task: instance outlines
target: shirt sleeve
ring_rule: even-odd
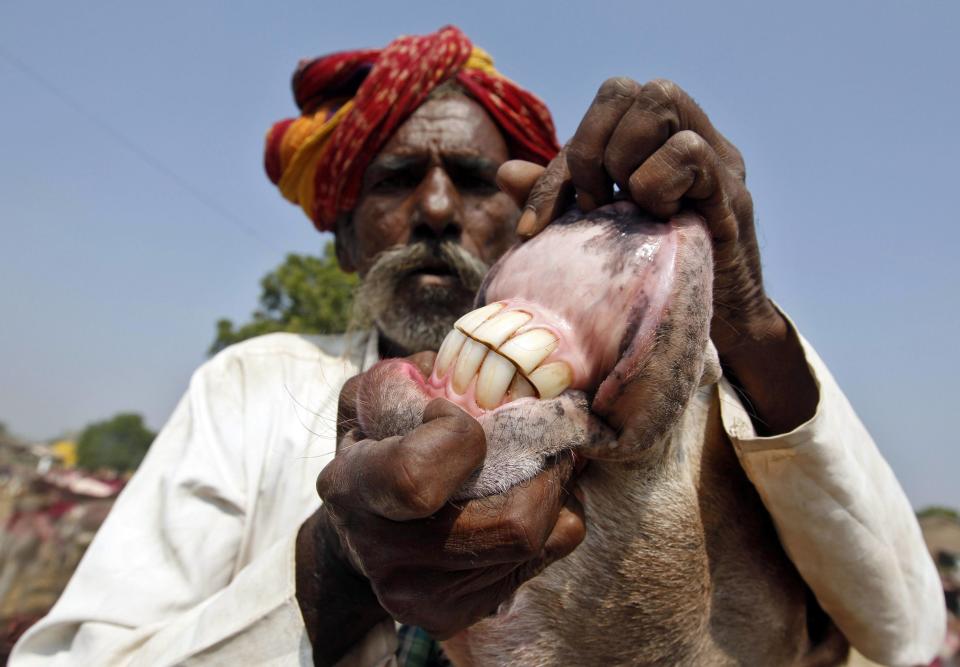
[[[758,438],[751,420],[730,384],[722,378],[719,385],[722,421],[742,465],[772,518],[786,552],[825,610],[855,648],[869,659],[888,665],[930,664],[944,638],[946,619],[942,587],[908,499],[865,428],[822,361],[807,341],[798,336],[819,391],[819,402],[813,418],[787,434]]]
[[[312,665],[312,651],[295,595],[295,544],[298,525],[291,525],[287,536],[242,564],[239,557],[248,543],[248,478],[256,479],[248,452],[242,452],[244,423],[251,419],[243,413],[243,373],[238,361],[225,352],[197,371],[186,394],[102,526],[59,601],[48,615],[22,637],[10,658],[10,665],[145,665],[208,664]],[[377,626],[343,659],[343,665],[389,665],[396,647],[396,633],[385,625]]]

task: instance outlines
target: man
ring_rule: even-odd
[[[496,73],[489,58],[453,27],[431,35],[398,39],[385,49],[337,54],[301,65],[293,83],[302,118],[277,124],[268,135],[266,164],[270,178],[324,230],[335,230],[340,265],[364,277],[358,299],[375,330],[351,338],[272,335],[230,348],[204,366],[106,523],[57,607],[21,641],[13,664],[41,664],[54,657],[71,664],[272,663],[314,660],[320,664],[390,664],[398,650],[394,619],[446,638],[495,610],[520,584],[576,547],[586,531],[579,502],[553,470],[500,497],[452,506],[446,501],[483,459],[486,444],[475,421],[448,402],[431,403],[422,426],[403,439],[353,442],[348,438],[349,408],[337,415],[337,397],[347,380],[383,355],[408,355],[437,347],[455,317],[466,310],[483,270],[521,237],[534,235],[573,199],[585,210],[610,200],[614,183],[646,210],[665,217],[688,205],[703,216],[714,238],[716,315],[711,333],[727,374],[752,406],[753,425],[731,393],[723,421],[801,573],[851,642],[871,657],[901,665],[929,660],[942,636],[943,614],[936,577],[906,499],[827,371],[764,294],[742,159],[686,94],[665,81],[642,85],[621,78],[604,83],[564,154],[546,164],[558,149],[549,115],[536,99]],[[797,453],[789,465],[762,456],[785,447]]]

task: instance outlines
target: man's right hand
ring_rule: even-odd
[[[325,504],[305,525],[314,543],[298,547],[298,595],[316,653],[342,641],[350,619],[368,619],[366,628],[387,614],[400,622],[422,627],[439,639],[447,638],[492,613],[523,583],[554,561],[568,554],[584,539],[585,527],[581,505],[566,488],[575,470],[568,458],[502,495],[461,502],[449,502],[452,495],[484,460],[486,449],[484,433],[476,420],[448,401],[438,398],[426,406],[422,425],[405,436],[378,441],[364,440],[354,426],[357,377],[343,386],[338,419],[338,455],[318,477],[317,489]],[[372,595],[366,596],[330,590],[333,575],[301,576],[303,568],[342,569],[337,581],[365,577]],[[337,599],[363,600],[380,608],[338,617],[335,610],[319,615],[313,627],[305,606],[326,608],[325,598],[335,605]],[[416,356],[422,366],[432,365],[432,357]],[[310,556],[301,563],[301,552],[314,551]],[[324,589],[310,584],[323,580]]]

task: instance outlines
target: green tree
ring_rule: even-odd
[[[119,471],[133,470],[139,465],[155,437],[155,433],[146,428],[140,415],[129,413],[121,413],[109,420],[89,425],[82,433],[77,444],[77,466],[89,470],[107,468]]]
[[[357,276],[342,272],[336,260],[333,242],[328,242],[321,258],[289,253],[284,262],[261,280],[260,306],[252,315],[251,321],[238,325],[227,319],[220,319],[216,325],[216,338],[207,352],[211,355],[234,343],[259,335],[280,331],[299,333],[339,333],[345,331],[349,322],[353,290],[357,282]]]
[[[917,512],[918,518],[924,518],[934,516],[939,516],[951,519],[956,521],[960,521],[960,513],[955,509],[943,506],[928,506]]]

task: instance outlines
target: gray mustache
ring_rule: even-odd
[[[464,249],[461,245],[449,241],[439,242],[423,242],[393,247],[381,252],[355,292],[351,329],[368,328],[377,322],[385,324],[388,320],[397,323],[399,317],[406,331],[431,331],[421,339],[418,332],[417,348],[432,349],[438,346],[454,318],[463,312],[451,313],[452,303],[462,303],[464,293],[473,294],[478,290],[488,270],[487,264]],[[401,305],[395,301],[395,293],[402,280],[410,274],[423,270],[447,271],[458,279],[459,289],[455,287],[444,294],[436,293],[429,297],[432,302],[427,310],[417,310],[414,304]],[[398,332],[385,332],[397,336]]]
[[[379,293],[392,292],[395,285],[404,277],[417,271],[446,269],[459,278],[462,287],[474,293],[479,287],[489,267],[484,262],[467,251],[461,245],[448,241],[436,243],[424,242],[390,248],[380,253],[364,279],[361,291],[373,290]]]

